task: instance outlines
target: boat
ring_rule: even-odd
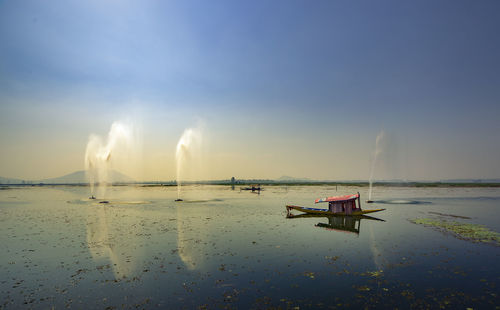
[[[333,215],[317,214],[311,214],[304,213],[300,214],[295,214],[297,215],[291,214],[287,214],[286,218],[290,219],[294,219],[315,218],[331,218],[332,216]],[[349,217],[356,219],[362,219],[378,221],[386,222],[385,220],[371,216],[365,215],[354,215]],[[347,217],[344,215],[340,215],[336,217]]]
[[[255,191],[259,191],[263,190],[260,185],[260,184],[256,185],[252,185],[249,187],[241,187],[240,190],[248,190],[253,192]]]
[[[306,207],[291,205],[286,206],[287,211],[287,215],[290,215],[292,210],[297,210],[309,214],[317,214],[339,216],[356,216],[382,211],[386,209],[378,209],[362,210],[360,196],[359,192],[357,194],[340,196],[336,196],[324,198],[316,199],[314,203],[323,203],[328,202],[328,209]],[[358,201],[358,204],[355,202]]]

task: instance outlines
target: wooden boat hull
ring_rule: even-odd
[[[331,212],[327,209],[312,208],[297,206],[291,205],[287,205],[286,207],[288,214],[291,210],[295,210],[303,212],[309,214],[318,214],[332,216],[348,216],[344,213],[335,213]],[[348,215],[352,216],[356,216],[382,211],[386,209],[370,209],[372,210],[368,210],[354,211],[350,214]]]

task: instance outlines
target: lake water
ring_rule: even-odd
[[[381,212],[369,214],[377,219],[335,218],[319,217],[286,219],[286,203],[313,207],[315,198],[360,192],[362,199],[367,197],[367,187],[269,186],[259,194],[224,186],[186,186],[181,189],[184,202],[175,202],[178,190],[173,187],[152,187],[118,186],[107,188],[107,205],[88,199],[89,187],[47,186],[0,189],[0,308],[11,309],[23,308],[50,309],[72,308],[101,309],[143,308],[190,309],[239,308],[327,309],[333,308],[458,308],[491,309],[500,306],[500,247],[494,244],[475,243],[432,228],[412,223],[415,218],[428,218],[484,225],[493,231],[500,232],[500,188],[374,188],[372,204],[361,203],[363,208],[387,208]]]

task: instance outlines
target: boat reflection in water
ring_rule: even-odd
[[[307,218],[326,218],[328,222],[320,222],[315,225],[317,227],[324,228],[328,230],[345,232],[358,234],[359,236],[360,230],[360,224],[362,219],[369,220],[381,221],[385,222],[385,220],[369,216],[364,215],[354,216],[330,216],[315,214],[304,214],[296,215],[290,214],[286,217],[290,219]]]

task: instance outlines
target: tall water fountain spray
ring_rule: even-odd
[[[384,138],[385,134],[383,130],[381,130],[377,136],[376,139],[375,149],[373,154],[372,163],[370,171],[369,185],[368,202],[372,202],[372,188],[374,172],[378,156],[382,151],[382,142]]]
[[[94,134],[90,135],[85,154],[85,164],[86,174],[89,181],[91,196],[93,199],[97,196],[104,197],[105,195],[107,184],[112,181],[109,175],[114,158],[120,155],[119,153],[127,152],[131,148],[133,138],[131,126],[118,122],[114,122],[112,125],[105,143],[100,136]],[[99,193],[96,193],[96,184],[99,188]]]
[[[190,167],[192,171],[197,168],[197,159],[199,159],[201,148],[202,137],[200,128],[187,128],[183,133],[181,137],[178,142],[176,149],[176,176],[178,199],[176,200],[181,200],[181,192],[182,180],[186,177],[185,172]]]

